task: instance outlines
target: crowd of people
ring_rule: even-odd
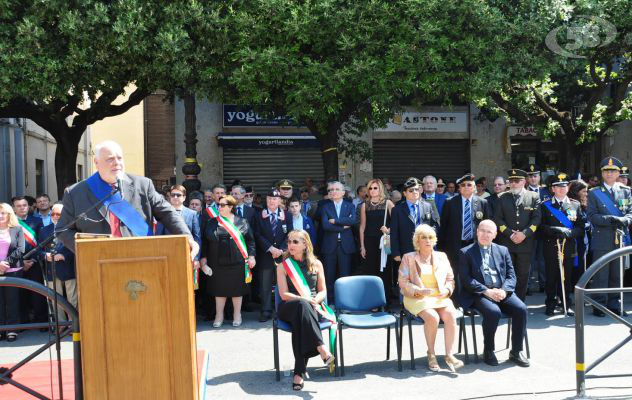
[[[171,186],[156,203],[164,214],[167,200],[187,227],[156,214],[153,235],[188,232],[201,249],[194,262],[199,272],[196,306],[218,329],[229,319],[234,327],[242,325],[242,308],[249,310],[260,304],[259,322],[269,321],[275,309],[275,284],[279,300],[278,317],[302,328],[295,328],[292,341],[296,359],[294,385],[299,391],[307,358],[319,355],[329,365],[333,357],[321,336],[317,320],[332,317],[327,310],[335,304],[334,280],[351,275],[374,275],[382,278],[389,305],[402,304],[410,313],[423,319],[428,351],[428,367],[435,372],[439,367],[434,351],[437,328],[441,320],[445,327],[445,363],[453,372],[463,364],[453,356],[456,333],[456,307],[475,308],[483,317],[484,361],[497,366],[493,338],[502,312],[513,317],[513,339],[510,360],[523,367],[530,365],[521,350],[527,322],[526,301],[532,291],[546,292],[545,312],[548,317],[558,312],[573,316],[573,286],[591,261],[622,245],[629,245],[632,205],[627,170],[614,156],[601,161],[601,176],[586,181],[561,172],[548,174],[545,185],[537,165],[508,170],[506,175],[493,178],[491,192],[486,179],[467,173],[453,182],[427,175],[421,179],[412,177],[394,187],[389,180],[373,179],[353,191],[337,180],[328,181],[319,189],[310,178],[299,188],[286,178],[278,182],[262,197],[238,180],[228,187],[219,183],[202,192],[188,193],[182,185]],[[39,195],[32,203],[26,197],[14,197],[11,204],[0,204],[0,275],[28,278],[54,287],[77,306],[73,242],[65,241],[54,242],[54,251],[46,250],[29,253],[39,242],[52,235],[63,211],[63,204],[51,205],[47,195]],[[0,325],[45,321],[49,313],[44,298],[33,293],[0,286]],[[619,263],[614,263],[594,277],[592,287],[619,287]],[[617,295],[596,296],[611,312],[626,316]],[[106,221],[104,229],[125,237],[126,225],[115,217]],[[0,339],[17,340],[17,332],[9,332]],[[56,262],[56,276],[49,270],[53,258]],[[605,315],[599,308],[592,308],[595,316]]]

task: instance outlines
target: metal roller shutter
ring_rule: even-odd
[[[394,185],[402,183],[409,177],[413,176],[420,179],[429,174],[448,180],[453,180],[461,176],[470,169],[469,141],[456,139],[442,140],[411,139],[411,140],[377,139],[373,141],[373,176],[381,178],[389,178]]]
[[[236,179],[240,179],[245,186],[253,186],[257,193],[266,193],[276,181],[286,178],[291,180],[299,187],[303,185],[305,178],[310,177],[316,182],[324,182],[324,172],[320,150],[316,148],[266,149],[249,149],[225,148],[223,154],[223,174],[225,184],[229,185]]]

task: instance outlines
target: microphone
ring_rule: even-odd
[[[117,181],[116,179],[117,185],[116,191],[122,194],[122,180],[120,176],[117,176]]]

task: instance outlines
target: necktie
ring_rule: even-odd
[[[309,203],[307,202],[303,202],[303,213],[307,214],[308,210]]]
[[[237,209],[237,214],[239,217],[243,217],[243,213],[242,208],[244,206],[238,206]]]
[[[415,221],[415,225],[418,226],[420,223],[420,219],[419,208],[418,204],[414,204],[413,206],[413,210],[414,214],[413,217]]]
[[[109,212],[109,223],[111,228],[112,236],[115,237],[122,237],[122,235],[120,227],[120,219],[110,211]],[[116,189],[117,188],[115,184],[111,184],[112,189]]]
[[[273,232],[275,232],[277,228],[277,217],[276,212],[270,214],[271,221],[271,225]]]
[[[462,236],[463,240],[470,240],[472,237],[472,224],[471,211],[470,200],[466,198],[465,203],[464,210],[463,229]]]

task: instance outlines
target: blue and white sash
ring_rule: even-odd
[[[566,214],[560,209],[553,207],[551,200],[548,200],[543,203],[548,209],[554,217],[568,229],[573,229],[573,224],[568,218]],[[576,267],[580,264],[577,256],[574,256],[574,267]],[[572,239],[575,243],[576,246],[576,239]]]
[[[624,215],[621,210],[617,207],[611,198],[603,191],[599,188],[592,191],[595,195],[605,206],[610,214],[619,217],[623,217]],[[623,240],[625,246],[630,246],[631,243],[629,231],[627,229],[623,229],[625,233]]]
[[[106,199],[103,203],[107,208],[111,212],[132,232],[134,236],[153,236],[152,227],[147,223],[145,219],[129,202],[122,198],[121,193],[117,193]],[[96,196],[99,201],[109,196],[112,191],[111,185],[102,180],[98,172],[91,176],[86,180],[91,192]]]

